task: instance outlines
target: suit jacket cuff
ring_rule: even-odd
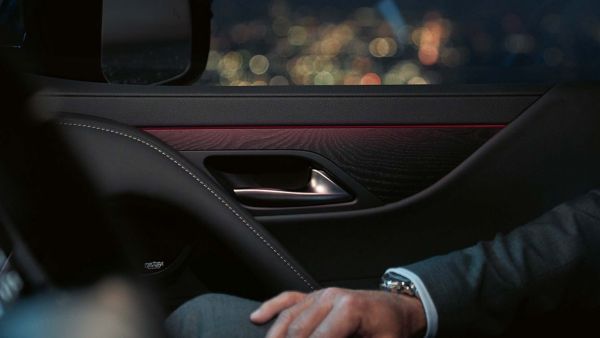
[[[427,288],[419,276],[406,268],[399,267],[389,269],[385,272],[394,272],[404,276],[412,281],[416,287],[417,293],[422,304],[423,305],[427,323],[427,327],[426,331],[425,338],[431,338],[435,337],[437,333],[438,323],[438,317],[437,310],[433,301]]]

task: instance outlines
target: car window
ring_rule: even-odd
[[[223,86],[276,85],[366,85],[492,83],[550,83],[575,80],[597,80],[600,76],[599,64],[596,59],[600,54],[600,0],[505,0],[370,0],[214,0],[211,50],[207,69],[198,84]]]
[[[25,37],[25,31],[22,13],[23,13],[23,6],[22,2],[15,0],[0,0],[0,46],[12,48],[19,48],[21,47]]]

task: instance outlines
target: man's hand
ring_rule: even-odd
[[[257,324],[264,324],[276,316],[278,317],[267,334],[267,338],[299,337],[340,338],[355,336],[381,338],[411,337],[417,334],[425,332],[426,322],[423,306],[420,301],[416,298],[379,291],[358,291],[334,288],[328,288],[307,294],[296,292],[285,292],[262,304],[256,311],[252,313],[250,319]]]

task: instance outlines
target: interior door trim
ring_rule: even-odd
[[[181,126],[218,126],[235,125],[242,126],[371,125],[501,124],[509,123],[547,91],[550,86],[530,85],[508,86],[470,85],[386,86],[316,86],[243,88],[188,86],[153,87],[129,85],[112,85],[39,77],[32,77],[32,81],[45,88],[33,98],[33,104],[50,112],[83,114],[111,119],[131,126],[156,127]]]

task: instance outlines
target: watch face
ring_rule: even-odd
[[[411,280],[404,276],[393,272],[386,272],[382,278],[381,289],[389,292],[407,295],[413,297],[417,296],[416,288]]]

